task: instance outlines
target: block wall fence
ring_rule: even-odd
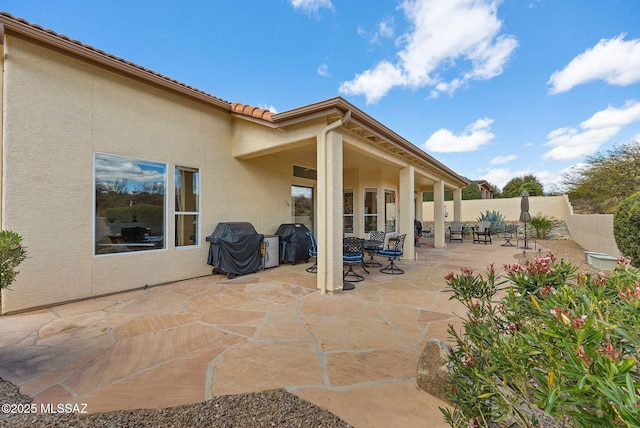
[[[622,256],[614,240],[613,231],[613,214],[575,214],[566,194],[560,196],[535,196],[529,197],[530,212],[531,216],[542,215],[554,218],[565,222],[572,239],[586,250],[606,253],[616,257]],[[518,222],[520,214],[520,197],[515,198],[462,200],[462,222],[475,223],[482,213],[495,210],[506,216],[506,222]],[[433,202],[423,202],[423,215],[422,222],[428,224],[434,222],[434,213]],[[453,221],[453,201],[445,201],[447,215],[446,222]]]

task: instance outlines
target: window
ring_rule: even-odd
[[[378,221],[377,202],[377,196],[378,188],[365,188],[364,209],[364,219],[365,233],[378,230],[377,221]]]
[[[314,209],[313,192],[313,188],[311,187],[292,185],[292,219],[294,223],[303,223],[310,231],[314,231],[314,219],[313,215]]]
[[[165,248],[165,193],[167,172],[166,164],[162,163],[107,154],[95,153],[94,158],[95,227],[94,234],[95,244],[94,255],[128,252],[146,251]]]
[[[396,232],[396,218],[397,214],[396,207],[396,194],[395,190],[385,189],[385,232],[387,233]]]
[[[353,189],[344,189],[343,194],[343,233],[354,233],[354,214],[353,195],[354,197]]]
[[[199,170],[196,168],[192,168],[181,166],[176,166],[174,179],[175,189],[175,246],[178,247],[199,245]]]
[[[307,179],[312,180],[317,180],[317,170],[311,168],[294,165],[293,168],[293,176],[295,177]]]

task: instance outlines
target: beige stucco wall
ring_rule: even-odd
[[[4,76],[4,176],[2,200],[2,227],[22,234],[29,254],[12,289],[2,291],[2,313],[151,285],[211,273],[207,263],[208,245],[204,239],[221,221],[249,221],[262,233],[273,233],[279,224],[290,221],[290,209],[283,201],[290,200],[291,162],[277,157],[261,163],[260,159],[241,161],[232,157],[232,136],[235,124],[229,115],[205,104],[144,84],[15,37],[7,37]],[[93,256],[93,152],[101,152],[167,163],[168,176],[166,199],[173,202],[173,169],[176,164],[201,168],[201,214],[200,247],[173,249],[173,205],[169,202],[166,218],[166,249],[117,255]]]
[[[462,216],[461,221],[466,222],[476,222],[478,217],[483,213],[495,210],[506,216],[506,221],[518,221],[520,214],[520,198],[518,198],[462,200]],[[564,219],[566,210],[565,199],[563,196],[533,196],[529,197],[530,213],[533,216],[540,213],[558,219]],[[423,202],[423,220],[427,222],[433,222],[433,202]],[[445,205],[448,215],[446,221],[452,221],[454,212],[453,201],[445,201]]]
[[[594,251],[606,253],[616,257],[622,255],[618,249],[613,236],[613,214],[574,214],[566,194],[561,196],[543,196],[529,197],[531,216],[540,215],[552,217],[565,222],[572,239],[588,251]],[[519,221],[521,198],[517,198],[466,200],[462,200],[462,221],[472,223],[476,222],[481,213],[495,210],[506,216],[506,221]],[[423,202],[423,218],[425,222],[433,222],[433,202]],[[451,221],[453,217],[453,201],[446,201],[445,205],[448,213],[447,221]]]

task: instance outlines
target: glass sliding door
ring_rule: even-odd
[[[367,233],[378,230],[378,207],[377,203],[378,199],[378,188],[364,188],[364,232]]]
[[[387,233],[396,232],[396,218],[397,214],[396,207],[396,194],[395,190],[385,189],[385,232]]]
[[[354,233],[354,209],[353,200],[354,194],[353,189],[344,189],[343,194],[343,233]]]
[[[310,231],[314,231],[314,211],[313,188],[311,187],[292,185],[292,219],[293,223],[303,223]]]

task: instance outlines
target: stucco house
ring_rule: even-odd
[[[373,230],[413,234],[413,218],[422,219],[421,204],[414,203],[424,190],[434,192],[435,246],[444,248],[444,190],[453,190],[459,219],[461,189],[468,184],[464,178],[341,97],[334,98],[275,114],[262,109],[221,99],[117,57],[5,13],[0,13],[1,109],[1,226],[23,235],[29,253],[11,290],[1,291],[1,310],[3,314],[211,274],[207,261],[209,245],[205,240],[219,222],[245,221],[252,223],[258,232],[272,235],[280,224],[303,220],[314,231],[319,243],[317,285],[324,294],[342,291],[342,232],[363,236]],[[134,235],[143,229],[150,238],[138,245],[120,244],[124,234]],[[405,258],[414,257],[413,239],[405,240]]]
[[[477,184],[479,188],[481,195],[481,199],[493,199],[494,197],[494,189],[493,187],[488,181],[484,180],[473,180],[473,182]]]

